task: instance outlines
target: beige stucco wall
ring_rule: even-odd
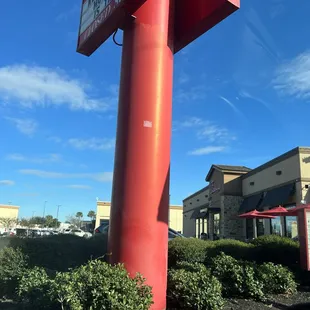
[[[103,219],[109,220],[110,216],[110,209],[111,203],[109,202],[98,201],[97,204],[96,221],[96,226],[97,228],[100,224],[100,220]]]
[[[304,179],[308,179],[310,182],[310,154],[306,152],[301,152],[300,154],[299,152],[299,157],[301,173],[301,178]]]
[[[204,206],[209,203],[209,189],[208,187],[204,187],[204,188],[183,200],[183,234],[187,237],[195,237],[196,233],[196,223],[195,219],[191,219],[191,217],[196,208],[198,208]]]
[[[301,176],[300,167],[299,154],[297,154],[262,170],[257,172],[254,174],[249,176],[245,176],[242,181],[243,196],[247,196],[264,190],[273,187],[278,186],[285,183],[299,179]],[[282,175],[277,175],[275,171],[282,171]],[[249,184],[254,181],[254,186]]]
[[[17,219],[18,217],[19,210],[19,206],[5,205],[0,205],[0,218],[12,218]],[[0,227],[4,227],[3,226],[0,222]]]
[[[177,231],[183,231],[183,207],[181,206],[170,206],[169,215],[169,227]],[[110,213],[111,203],[109,202],[98,201],[97,203],[96,222],[96,226],[97,228],[100,224],[100,220],[104,219],[109,221],[110,217]]]

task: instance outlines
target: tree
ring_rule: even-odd
[[[70,215],[66,217],[66,223],[68,223],[75,227],[75,228],[79,227],[79,219],[74,215]]]
[[[92,211],[92,210],[88,212],[87,217],[88,217],[92,220],[95,220],[96,219],[96,215],[95,211]]]
[[[32,224],[31,219],[22,218],[19,222],[19,225],[23,227],[29,228],[33,226],[33,222]]]
[[[78,220],[79,224],[79,228],[81,228],[81,220],[83,217],[83,213],[82,212],[78,212],[76,213],[76,217]]]
[[[17,219],[15,218],[10,218],[0,217],[0,224],[1,224],[5,227],[3,228],[9,229],[17,223]]]
[[[47,215],[45,218],[45,223],[46,227],[49,227],[50,228],[55,226],[55,222],[53,216],[51,215]]]

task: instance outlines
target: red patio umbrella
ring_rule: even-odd
[[[251,219],[257,218],[260,219],[272,219],[276,217],[272,215],[268,215],[260,214],[262,213],[256,210],[255,210],[239,215],[240,218]]]
[[[279,206],[272,209],[260,212],[260,214],[265,215],[280,216],[284,216],[288,215],[288,210],[279,205]]]
[[[287,216],[296,216],[298,215],[298,211],[303,210],[301,209],[305,209],[309,210],[310,209],[310,205],[308,204],[306,205],[300,205],[292,209],[288,210]]]

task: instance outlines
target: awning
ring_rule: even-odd
[[[252,211],[256,209],[260,202],[262,198],[262,193],[261,193],[251,196],[245,198],[240,207],[239,212],[239,213],[243,213]]]
[[[196,209],[195,209],[191,216],[191,219],[196,219],[198,215],[199,217],[200,213],[200,208]]]
[[[265,207],[270,206],[282,205],[286,203],[287,203],[288,199],[292,194],[294,189],[295,189],[295,183],[291,183],[271,190],[267,192],[264,198],[258,208],[260,210]]]
[[[207,218],[208,216],[208,212],[200,212],[200,213],[196,218],[196,219]]]

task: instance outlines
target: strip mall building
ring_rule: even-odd
[[[169,227],[181,233],[183,232],[183,207],[181,206],[175,205],[171,205],[169,208]],[[97,201],[96,223],[96,227],[104,223],[107,224],[109,223],[110,216],[111,202]]]
[[[253,238],[255,230],[258,236],[266,234],[277,234],[294,238],[297,234],[297,218],[290,216],[271,219],[240,219],[238,215],[255,209],[260,210],[266,210],[281,205],[288,209],[292,208],[302,203],[310,203],[309,187],[310,183],[310,147],[298,147],[254,169],[242,166],[212,165],[205,179],[210,184],[183,200],[183,234],[188,237],[200,237],[202,233],[207,239],[226,238],[245,240]]]

